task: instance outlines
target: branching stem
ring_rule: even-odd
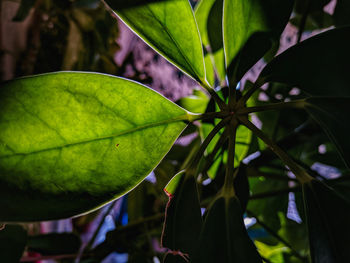
[[[287,154],[273,141],[267,136],[244,116],[238,116],[239,121],[249,129],[267,145],[290,169],[301,183],[305,183],[311,181],[312,177],[300,166]]]

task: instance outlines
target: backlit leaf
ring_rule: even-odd
[[[227,71],[230,84],[236,85],[248,69],[254,65],[272,46],[273,40],[278,39],[289,19],[293,5],[293,0],[287,0],[283,1],[275,0],[224,0],[223,29],[223,33],[225,57]]]
[[[0,199],[1,221],[25,221],[44,220],[69,217],[94,209],[128,192],[147,176],[169,150],[171,146],[184,128],[190,114],[157,93],[137,83],[124,79],[101,74],[60,72],[19,79],[5,83],[0,90]]]
[[[111,5],[120,18],[148,44],[163,56],[182,70],[198,81],[204,81],[205,75],[203,53],[201,41],[194,16],[191,6],[188,0],[177,0],[175,1],[165,1],[156,3],[152,3],[145,5],[128,9],[119,9],[118,5]],[[106,0],[107,3],[112,4],[113,0]]]

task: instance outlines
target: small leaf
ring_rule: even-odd
[[[182,107],[192,112],[199,113],[204,113],[206,109],[209,99],[207,95],[203,92],[200,90],[194,90],[192,95],[185,97],[181,98],[177,103]]]
[[[190,3],[186,0],[166,1],[155,3],[151,3],[143,6],[127,9],[120,9],[118,5],[114,5],[112,0],[105,1],[114,9],[123,22],[133,30],[148,44],[163,56],[197,81],[204,81],[205,75],[203,53],[201,41],[192,9]]]
[[[162,159],[186,125],[184,121],[189,118],[189,113],[155,92],[137,83],[120,78],[100,74],[60,72],[19,79],[5,83],[0,90],[0,199],[1,221],[27,221],[44,220],[69,217],[94,209],[126,193],[143,180]]]
[[[40,235],[34,236],[29,236],[27,245],[29,250],[37,252],[43,255],[52,255],[71,254],[78,253],[81,243],[80,237],[72,233],[51,233],[49,234]]]
[[[306,208],[306,213],[308,225],[310,246],[312,261],[315,263],[328,262],[326,263],[339,262],[347,262],[350,257],[350,224],[350,203],[335,192],[329,187],[320,181],[312,180],[312,181],[303,185],[304,200]]]
[[[169,199],[166,210],[166,219],[165,219],[162,237],[162,246],[171,249],[174,254],[180,253],[186,257],[184,258],[192,258],[199,236],[202,224],[201,211],[198,196],[198,192],[195,179],[193,176],[186,176],[185,172],[180,172],[175,177],[177,184],[174,194],[169,193],[169,185],[166,192],[168,193]]]
[[[305,108],[309,113],[320,125],[325,131],[329,138],[333,141],[337,148],[345,164],[350,168],[350,142],[348,138],[350,131],[350,125],[348,120],[350,113],[350,98],[338,98],[329,97],[325,98],[310,98],[306,99]]]
[[[199,242],[199,248],[192,263],[210,263],[214,262],[227,263],[243,262],[248,263],[262,262],[254,244],[249,237],[244,225],[241,208],[237,197],[233,196],[220,196],[214,200],[214,201],[210,207],[204,223]]]
[[[224,46],[226,66],[230,84],[236,85],[248,69],[254,65],[272,46],[272,41],[279,38],[279,36],[288,22],[293,6],[293,0],[287,0],[283,1],[275,0],[224,0],[223,31]]]
[[[27,232],[21,226],[17,225],[6,225],[5,228],[0,231],[0,248],[1,262],[6,263],[10,263],[19,262],[20,259],[24,251],[27,239]]]
[[[259,77],[260,84],[267,82],[279,82],[297,86],[305,92],[315,96],[350,96],[350,89],[348,83],[349,66],[350,54],[350,26],[330,30],[310,38],[290,48],[275,58],[264,68]]]

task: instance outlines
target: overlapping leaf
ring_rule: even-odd
[[[339,98],[330,97],[326,98],[308,98],[306,101],[305,108],[310,114],[320,125],[325,131],[331,140],[333,141],[347,166],[350,167],[350,142],[348,136],[350,132],[349,116],[350,114],[350,98]]]
[[[272,41],[278,39],[289,19],[293,5],[293,0],[282,1],[274,0],[224,0],[223,29],[223,33],[225,56],[226,65],[228,76],[230,83],[235,85],[249,68],[255,64],[272,46]]]
[[[238,199],[234,196],[229,196],[225,195],[217,198],[209,208],[208,214],[206,216],[205,220],[199,241],[199,247],[192,263],[203,263],[216,262],[227,263],[242,262],[251,263],[262,262],[260,257],[253,243],[250,239],[244,225],[241,209]]]
[[[310,246],[312,261],[315,263],[328,262],[326,263],[341,262],[347,262],[350,257],[350,235],[349,237],[350,229],[350,203],[339,195],[326,185],[321,182],[314,180],[303,185],[303,189],[309,233]]]
[[[121,9],[116,5],[112,5],[112,7],[124,22],[142,38],[147,43],[158,52],[175,65],[195,79],[199,81],[204,81],[205,77],[205,72],[202,46],[194,15],[190,3],[186,0],[177,0],[175,1],[166,1],[149,4],[133,8],[125,9]],[[107,0],[107,4],[112,4],[113,0]]]
[[[155,92],[132,81],[100,74],[63,72],[19,79],[5,83],[0,90],[1,109],[0,114],[0,199],[1,221],[30,221],[69,217],[92,209],[120,196],[135,187],[159,162],[168,151],[186,125],[184,121],[188,120],[189,113]]]
[[[169,200],[166,211],[166,217],[163,230],[162,239],[162,246],[169,248],[176,254],[178,252],[187,259],[192,257],[194,252],[195,251],[202,225],[202,220],[197,188],[195,178],[192,176],[186,176],[185,172],[180,172],[171,180],[171,186],[166,186],[166,191],[169,197]]]
[[[350,26],[330,30],[315,36],[300,43],[290,48],[278,56],[265,67],[259,77],[261,82],[279,82],[294,85],[311,95],[318,96],[350,96],[350,89],[348,83],[350,52],[349,48],[350,44]]]

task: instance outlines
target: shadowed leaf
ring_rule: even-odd
[[[192,258],[192,256],[197,244],[202,224],[201,211],[198,197],[198,193],[195,178],[192,176],[186,176],[185,172],[181,172],[175,176],[177,186],[174,194],[169,193],[169,189],[174,189],[168,187],[166,191],[169,197],[169,201],[166,210],[166,217],[163,230],[162,239],[162,246],[170,249],[174,252],[180,252],[188,258]]]
[[[6,263],[10,263],[19,262],[20,259],[24,251],[27,239],[27,234],[25,230],[21,226],[17,225],[6,225],[5,228],[0,231],[0,248],[1,262]]]
[[[212,204],[209,208],[203,227],[199,241],[199,248],[193,261],[195,263],[205,263],[209,262],[232,263],[240,262],[251,263],[262,262],[254,244],[249,237],[244,225],[240,204],[236,196],[219,196]]]
[[[303,185],[303,190],[309,233],[310,246],[312,261],[315,263],[320,263],[347,262],[350,257],[350,224],[350,203],[343,198],[326,185],[319,181],[313,180],[312,181]]]
[[[350,98],[338,98],[328,97],[326,98],[308,98],[306,101],[305,108],[309,113],[320,125],[324,129],[328,136],[335,144],[345,164],[350,168],[350,142],[348,138],[350,131],[350,125],[348,120],[350,113]]]
[[[294,85],[311,95],[318,96],[350,96],[350,89],[348,83],[350,52],[350,27],[342,27],[344,28],[333,29],[315,36],[300,43],[290,48],[271,61],[263,70],[260,75],[260,83],[267,82],[279,82]]]

